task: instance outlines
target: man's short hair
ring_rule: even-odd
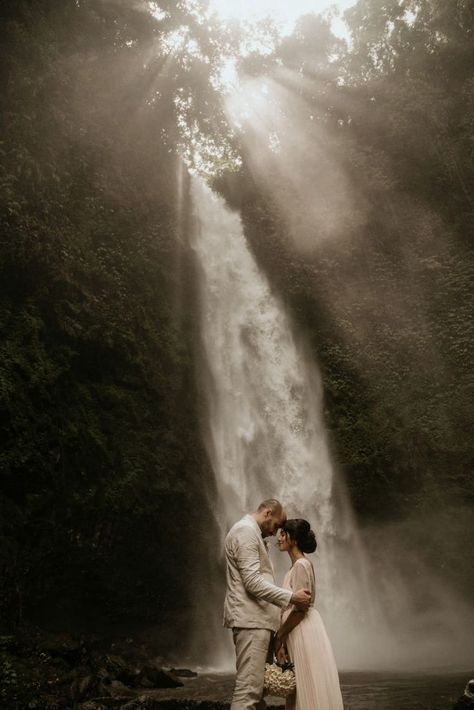
[[[266,509],[270,508],[273,515],[281,511],[283,507],[281,503],[277,500],[273,498],[269,498],[271,499],[266,499],[260,503],[256,512],[260,512]]]

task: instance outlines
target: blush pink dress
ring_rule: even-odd
[[[289,633],[287,640],[288,653],[295,667],[296,683],[296,696],[290,696],[286,702],[286,710],[343,710],[343,704],[336,664],[332,648],[319,612],[313,606],[315,598],[315,578],[313,564],[305,556],[296,561],[285,577],[283,587],[295,591],[302,588],[311,589],[312,603],[301,622]],[[293,608],[291,604],[282,614],[282,624]]]

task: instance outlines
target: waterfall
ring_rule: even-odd
[[[310,557],[315,565],[317,584],[317,603],[332,641],[339,667],[348,668],[390,667],[400,650],[408,660],[406,628],[398,639],[386,612],[394,610],[393,600],[400,604],[404,596],[403,584],[395,578],[383,581],[389,591],[382,604],[376,577],[361,543],[344,484],[333,465],[323,418],[323,394],[320,372],[294,328],[282,302],[259,269],[245,239],[240,218],[201,180],[193,177],[192,192],[196,230],[194,247],[201,273],[201,305],[202,355],[207,373],[206,399],[208,416],[206,443],[215,478],[217,500],[209,501],[221,533],[221,540],[216,541],[215,556],[221,556],[225,533],[243,513],[251,511],[265,498],[276,497],[285,505],[289,517],[303,517],[309,520],[318,538],[318,551]],[[208,588],[215,590],[215,597],[208,594],[201,612],[207,641],[215,650],[215,665],[232,663],[229,631],[221,629],[221,609],[225,579],[220,569]],[[275,548],[271,553],[278,581],[289,566],[288,557]]]

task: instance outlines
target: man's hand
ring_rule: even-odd
[[[290,601],[290,603],[294,605],[297,610],[303,611],[307,610],[311,602],[311,592],[307,589],[300,589],[292,594]]]

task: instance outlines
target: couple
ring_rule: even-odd
[[[343,706],[337,671],[330,643],[320,616],[313,606],[315,595],[315,578],[312,564],[303,553],[316,550],[316,539],[307,521],[299,519],[288,520],[281,504],[276,499],[267,499],[260,504],[256,512],[246,515],[231,528],[225,540],[227,567],[227,588],[224,612],[224,625],[232,629],[236,655],[236,679],[231,710],[262,710],[267,707],[263,700],[264,670],[274,633],[275,653],[280,663],[288,656],[295,665],[296,694],[287,698],[286,710],[342,710]],[[281,588],[275,585],[272,565],[268,553],[265,538],[275,535],[279,529],[278,548],[289,553],[292,564]]]

